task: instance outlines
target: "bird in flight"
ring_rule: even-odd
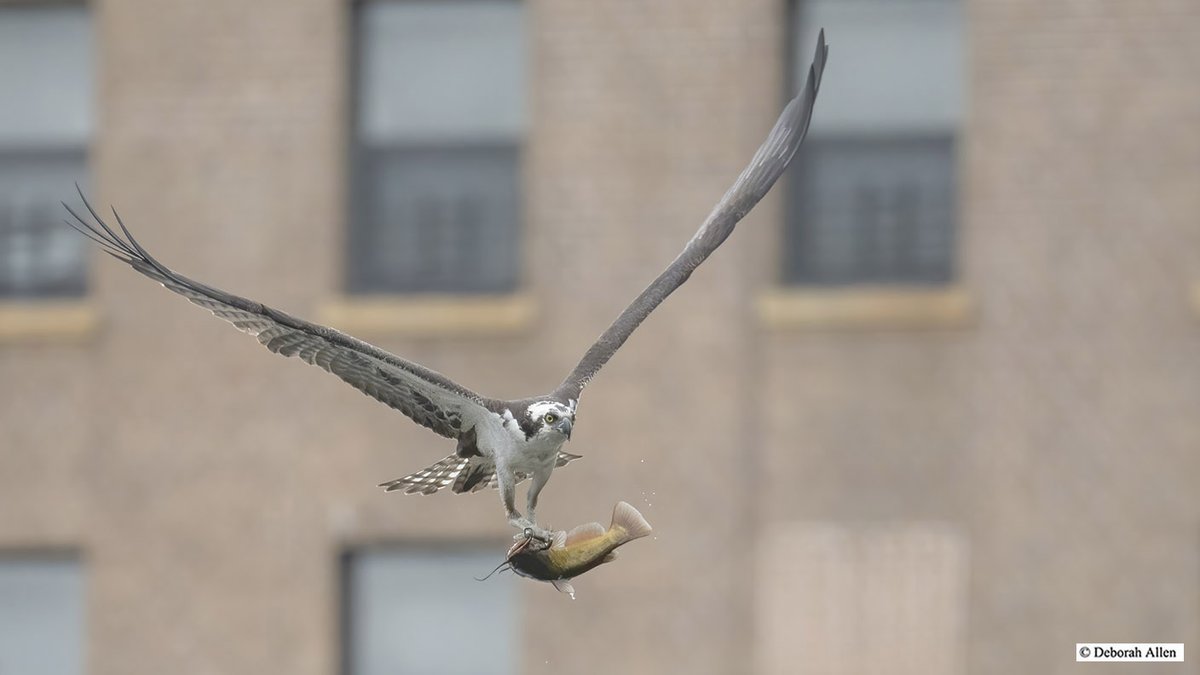
[[[556,389],[547,394],[516,400],[499,400],[485,397],[432,370],[333,329],[307,321],[185,277],[158,261],[135,239],[113,208],[118,230],[107,224],[80,193],[92,221],[63,204],[75,221],[67,223],[99,245],[107,253],[254,337],[270,351],[316,365],[433,431],[457,442],[455,452],[426,468],[380,486],[409,494],[432,494],[449,486],[457,494],[498,486],[510,525],[544,538],[550,533],[537,526],[535,512],[539,495],[554,469],[578,458],[561,450],[571,435],[582,390],[644,320],[670,294],[729,236],[738,222],[762,199],[786,168],[806,135],[828,52],[822,30],[803,90],[789,102],[762,145],[677,258],[618,316]],[[516,485],[529,478],[525,516],[516,509]]]

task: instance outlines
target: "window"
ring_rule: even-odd
[[[85,289],[85,241],[64,224],[60,201],[69,194],[74,182],[85,183],[88,144],[92,122],[91,32],[88,11],[81,6],[47,4],[0,7],[0,87],[5,102],[0,107],[0,298],[38,298],[82,295]]]
[[[506,0],[372,1],[360,5],[357,14],[357,83],[354,122],[353,190],[346,284],[350,293],[409,293],[418,292],[497,293],[515,290],[519,274],[521,206],[520,158],[525,126],[525,46],[522,5]]]
[[[804,83],[819,27],[827,28],[832,53],[808,139],[789,178],[788,225],[784,239],[784,282],[792,284],[839,285],[858,283],[944,284],[953,280],[957,203],[955,142],[962,115],[962,6],[955,0],[796,0],[792,14],[792,92]]]
[[[352,553],[344,559],[344,658],[346,675],[401,675],[415,672],[424,675],[504,675],[517,673],[519,611],[516,605],[516,583],[514,575],[502,572],[483,582],[475,582],[503,560],[503,547],[488,546],[479,548],[413,549],[368,549]]]
[[[0,673],[19,673],[23,675],[61,675],[83,672],[83,614],[84,592],[82,571],[78,561],[67,558],[24,556],[0,557]]]

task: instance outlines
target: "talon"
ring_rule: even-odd
[[[528,540],[536,540],[544,545],[549,545],[553,540],[553,532],[538,526],[537,524],[527,517],[521,516],[514,516],[509,519],[510,524],[521,532],[513,536],[513,541]]]
[[[509,517],[509,524],[521,533],[514,538],[524,537],[527,531],[536,531],[537,529],[536,525],[527,518],[519,515],[513,515]]]

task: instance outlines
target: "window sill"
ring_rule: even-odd
[[[99,314],[95,306],[86,300],[23,300],[0,301],[0,344],[77,343],[86,341],[94,335],[99,325]]]
[[[765,292],[758,297],[756,310],[761,324],[769,329],[792,330],[850,329],[855,330],[900,329],[941,329],[966,327],[973,323],[975,312],[973,299],[965,289],[955,286],[934,288],[903,286],[864,286],[837,289],[780,288]]]
[[[533,297],[518,293],[507,295],[397,295],[342,297],[334,298],[322,303],[318,310],[318,320],[353,335],[416,337],[494,336],[520,333],[531,325],[536,314],[536,307]]]

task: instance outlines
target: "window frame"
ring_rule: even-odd
[[[350,4],[348,27],[348,101],[345,131],[347,167],[344,214],[347,220],[343,231],[338,295],[322,304],[323,313],[329,316],[352,319],[364,315],[363,306],[371,307],[372,320],[366,322],[365,329],[386,333],[407,332],[404,328],[414,317],[412,308],[427,308],[431,300],[439,306],[438,314],[452,315],[459,306],[476,306],[494,301],[498,307],[527,303],[526,240],[528,229],[527,149],[531,141],[532,128],[530,124],[512,141],[498,138],[473,140],[391,141],[374,150],[381,152],[403,150],[428,151],[440,148],[455,150],[500,148],[514,154],[513,175],[516,181],[516,220],[512,234],[517,240],[510,282],[499,288],[460,290],[433,287],[423,289],[357,288],[353,274],[359,250],[364,247],[362,228],[365,221],[367,205],[363,197],[365,168],[369,161],[366,155],[373,151],[363,141],[361,125],[364,81],[363,16],[367,6],[373,4],[405,4],[412,0],[356,0]],[[520,6],[525,46],[531,45],[528,31],[530,6],[524,0],[453,0],[456,4],[469,5],[507,4]],[[506,318],[497,327],[498,332],[507,333],[514,330],[511,312],[487,312],[488,315],[504,314]],[[381,320],[378,309],[383,303],[397,308],[399,315]],[[424,328],[417,333],[458,333],[456,320],[444,330]],[[488,332],[486,322],[467,322],[470,332]],[[526,51],[521,65],[527,75],[532,73],[530,52]],[[523,95],[528,103],[532,103],[527,82]],[[517,312],[522,318],[529,312]]]
[[[16,346],[50,344],[80,344],[94,338],[101,324],[100,313],[95,303],[91,248],[85,245],[79,260],[82,286],[78,294],[0,294],[0,346]],[[91,84],[90,107],[91,127],[86,137],[80,140],[64,139],[59,142],[31,143],[9,142],[0,147],[0,154],[83,153],[81,184],[94,181],[94,148],[97,131],[95,123],[100,77],[100,63],[97,57],[101,47],[97,33],[97,15],[92,3],[78,0],[30,0],[10,4],[0,2],[0,12],[9,9],[27,10],[73,8],[81,9],[86,15],[91,42],[86,74]]]
[[[874,133],[832,132],[824,136],[807,139],[794,164],[785,175],[783,218],[777,258],[777,284],[781,287],[813,292],[823,290],[843,290],[858,287],[950,289],[957,285],[961,276],[961,233],[963,229],[962,188],[962,144],[964,121],[960,120],[953,128],[942,130],[899,131],[887,130]],[[812,170],[805,150],[818,143],[867,146],[912,143],[945,142],[948,136],[951,160],[950,230],[947,235],[949,250],[945,276],[940,279],[909,279],[855,273],[853,277],[845,280],[819,281],[811,270],[804,270],[799,262],[793,259],[794,241],[809,236],[804,226],[802,212],[810,206],[798,194],[806,183],[804,175]],[[783,89],[789,98],[805,66],[796,57],[798,44],[802,39],[801,31],[816,28],[805,26],[798,30],[800,15],[809,0],[785,0],[783,52],[784,56]],[[943,0],[961,5],[964,0]],[[963,97],[968,93],[963,82]]]
[[[911,283],[857,283],[837,285],[788,284],[785,255],[786,239],[793,235],[787,230],[796,227],[793,217],[797,195],[793,194],[798,179],[787,174],[802,169],[805,146],[800,149],[798,166],[791,167],[782,180],[783,204],[779,210],[776,244],[769,255],[776,271],[773,279],[755,295],[755,312],[760,328],[772,332],[840,331],[953,330],[973,328],[978,320],[977,299],[964,281],[967,271],[962,254],[968,223],[961,198],[965,164],[962,160],[969,120],[964,117],[953,131],[954,174],[957,187],[954,202],[954,227],[949,280],[945,284]],[[781,90],[785,100],[792,95],[801,64],[795,56],[800,33],[795,29],[804,0],[784,0],[780,13],[784,28],[774,50],[775,57],[783,59]],[[963,99],[969,100],[969,79],[963,82]],[[964,22],[964,30],[969,29],[969,22]],[[821,108],[818,96],[817,116]]]
[[[79,166],[78,182],[85,185],[91,181],[91,160],[95,131],[95,122],[97,70],[95,28],[95,13],[88,2],[57,1],[53,2],[23,2],[12,4],[0,3],[0,13],[7,11],[39,13],[52,12],[78,11],[85,22],[89,50],[79,74],[83,77],[90,97],[86,101],[87,130],[83,138],[76,137],[75,130],[63,129],[56,136],[32,138],[14,137],[0,140],[0,161],[19,167],[25,162],[32,166],[41,161],[52,165],[56,162]],[[29,276],[27,289],[17,285],[10,287],[0,282],[0,305],[7,306],[34,303],[66,303],[77,302],[87,297],[91,291],[89,249],[81,244],[73,254],[72,277],[65,288],[56,288],[36,272]],[[56,217],[49,222],[41,224],[48,228],[63,226]],[[0,266],[7,266],[7,250],[0,250]],[[0,229],[0,243],[11,234]],[[53,233],[48,230],[44,233],[33,233],[51,237]],[[48,204],[57,209],[57,199]],[[34,263],[38,261],[39,256],[34,255]]]

